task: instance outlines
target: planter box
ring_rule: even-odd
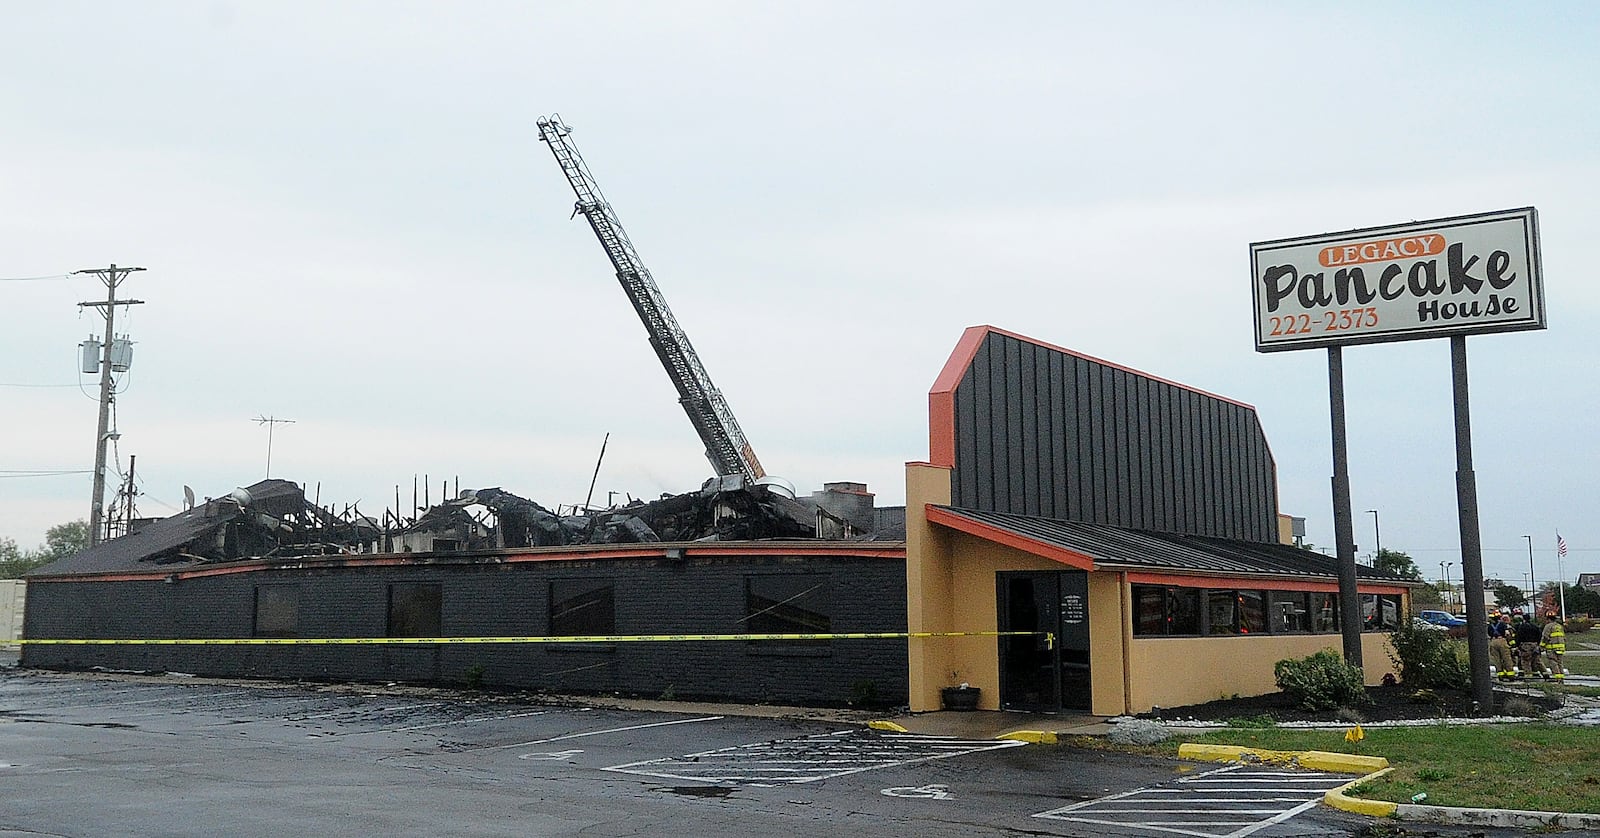
[[[972,711],[977,709],[982,688],[966,686],[941,688],[941,701],[943,709],[953,711]]]

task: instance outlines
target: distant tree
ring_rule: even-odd
[[[1569,584],[1564,584],[1566,606],[1568,614],[1586,614],[1592,616],[1600,616],[1600,590],[1589,589]]]
[[[51,561],[73,555],[89,547],[88,526],[85,520],[81,519],[52,526],[46,531],[45,544],[34,554]]]
[[[23,551],[18,549],[14,539],[0,537],[0,578],[18,578],[29,571],[86,549],[88,545],[88,530],[86,521],[79,520],[55,525],[47,530],[45,543],[36,549]]]
[[[10,538],[0,537],[0,578],[7,579],[18,578],[23,574],[49,561],[49,559],[40,559],[34,551],[19,551],[14,540]]]
[[[1518,587],[1502,583],[1497,587],[1493,588],[1497,605],[1503,608],[1511,608],[1525,605],[1528,601],[1524,592]]]
[[[1412,595],[1413,604],[1420,607],[1433,607],[1442,606],[1444,601],[1440,587],[1443,583],[1437,583],[1414,589]]]
[[[1371,567],[1379,571],[1406,578],[1417,580],[1421,580],[1422,576],[1413,559],[1404,552],[1380,549]]]
[[[1506,584],[1503,580],[1497,577],[1489,577],[1484,579],[1483,583],[1485,591],[1494,591]]]
[[[12,566],[20,560],[20,553],[14,540],[8,537],[0,537],[0,578],[14,578],[15,574],[11,572]]]

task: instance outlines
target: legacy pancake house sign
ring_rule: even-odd
[[[1482,333],[1546,328],[1536,212],[1532,207],[1251,244],[1257,352],[1266,352]]]

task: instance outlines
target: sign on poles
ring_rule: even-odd
[[[1263,352],[1546,328],[1536,210],[1532,207],[1251,244],[1256,351]]]

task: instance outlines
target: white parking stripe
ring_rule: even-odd
[[[710,716],[620,727],[565,735],[532,741],[467,749],[467,752],[473,752],[515,748],[586,737],[651,728],[720,720],[724,716]]]
[[[949,737],[886,736],[875,732],[853,731],[772,742],[751,744],[685,755],[680,757],[644,761],[608,767],[603,770],[690,782],[744,784],[759,786],[808,783],[863,772],[979,752],[1021,746],[1024,742],[1008,740],[962,740]],[[894,747],[883,748],[884,740],[892,738]]]
[[[391,728],[383,728],[345,732],[339,731],[325,735],[329,737],[342,737],[389,733],[398,733],[449,726],[471,724],[542,715],[551,711],[541,710],[521,713],[470,717]]]
[[[1036,817],[1115,827],[1133,832],[1171,833],[1209,838],[1240,838],[1285,821],[1317,805],[1326,791],[1348,781],[1348,777],[1330,773],[1250,769],[1240,766],[1229,766],[1160,786],[1143,788],[1040,813]]]

